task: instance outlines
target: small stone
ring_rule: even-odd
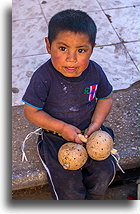
[[[41,5],[42,4],[46,4],[47,2],[46,1],[42,1]]]
[[[137,150],[137,148],[136,147],[132,147],[132,150]]]
[[[12,92],[14,93],[18,93],[19,91],[19,89],[17,88],[12,88]]]
[[[27,71],[26,74],[27,77],[32,77],[33,73],[33,71]]]

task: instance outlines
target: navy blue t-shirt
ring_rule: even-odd
[[[49,114],[53,117],[57,119],[61,120],[77,127],[82,130],[88,127],[90,123],[92,115],[96,106],[97,99],[107,98],[112,92],[112,87],[107,78],[101,67],[95,62],[90,60],[88,66],[79,77],[66,77],[55,69],[52,64],[50,59],[35,71],[23,97],[23,102],[32,106],[38,109],[41,109]]]

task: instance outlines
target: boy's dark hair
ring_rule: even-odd
[[[93,46],[95,43],[97,29],[95,24],[91,17],[85,12],[79,10],[69,9],[60,12],[54,15],[51,19],[48,26],[48,37],[50,44],[54,41],[59,32],[66,31],[71,31],[77,33],[84,33],[88,35],[89,37],[90,42]]]

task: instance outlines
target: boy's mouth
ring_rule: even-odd
[[[71,73],[76,72],[77,68],[75,67],[64,67],[64,68],[66,71]]]

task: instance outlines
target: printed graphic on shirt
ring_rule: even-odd
[[[91,101],[94,99],[95,95],[98,85],[99,84],[94,84],[96,85],[92,85],[90,86],[85,88],[84,90],[84,94],[89,94],[88,100]]]
[[[91,87],[86,87],[84,90],[84,94],[89,94],[90,88]]]

